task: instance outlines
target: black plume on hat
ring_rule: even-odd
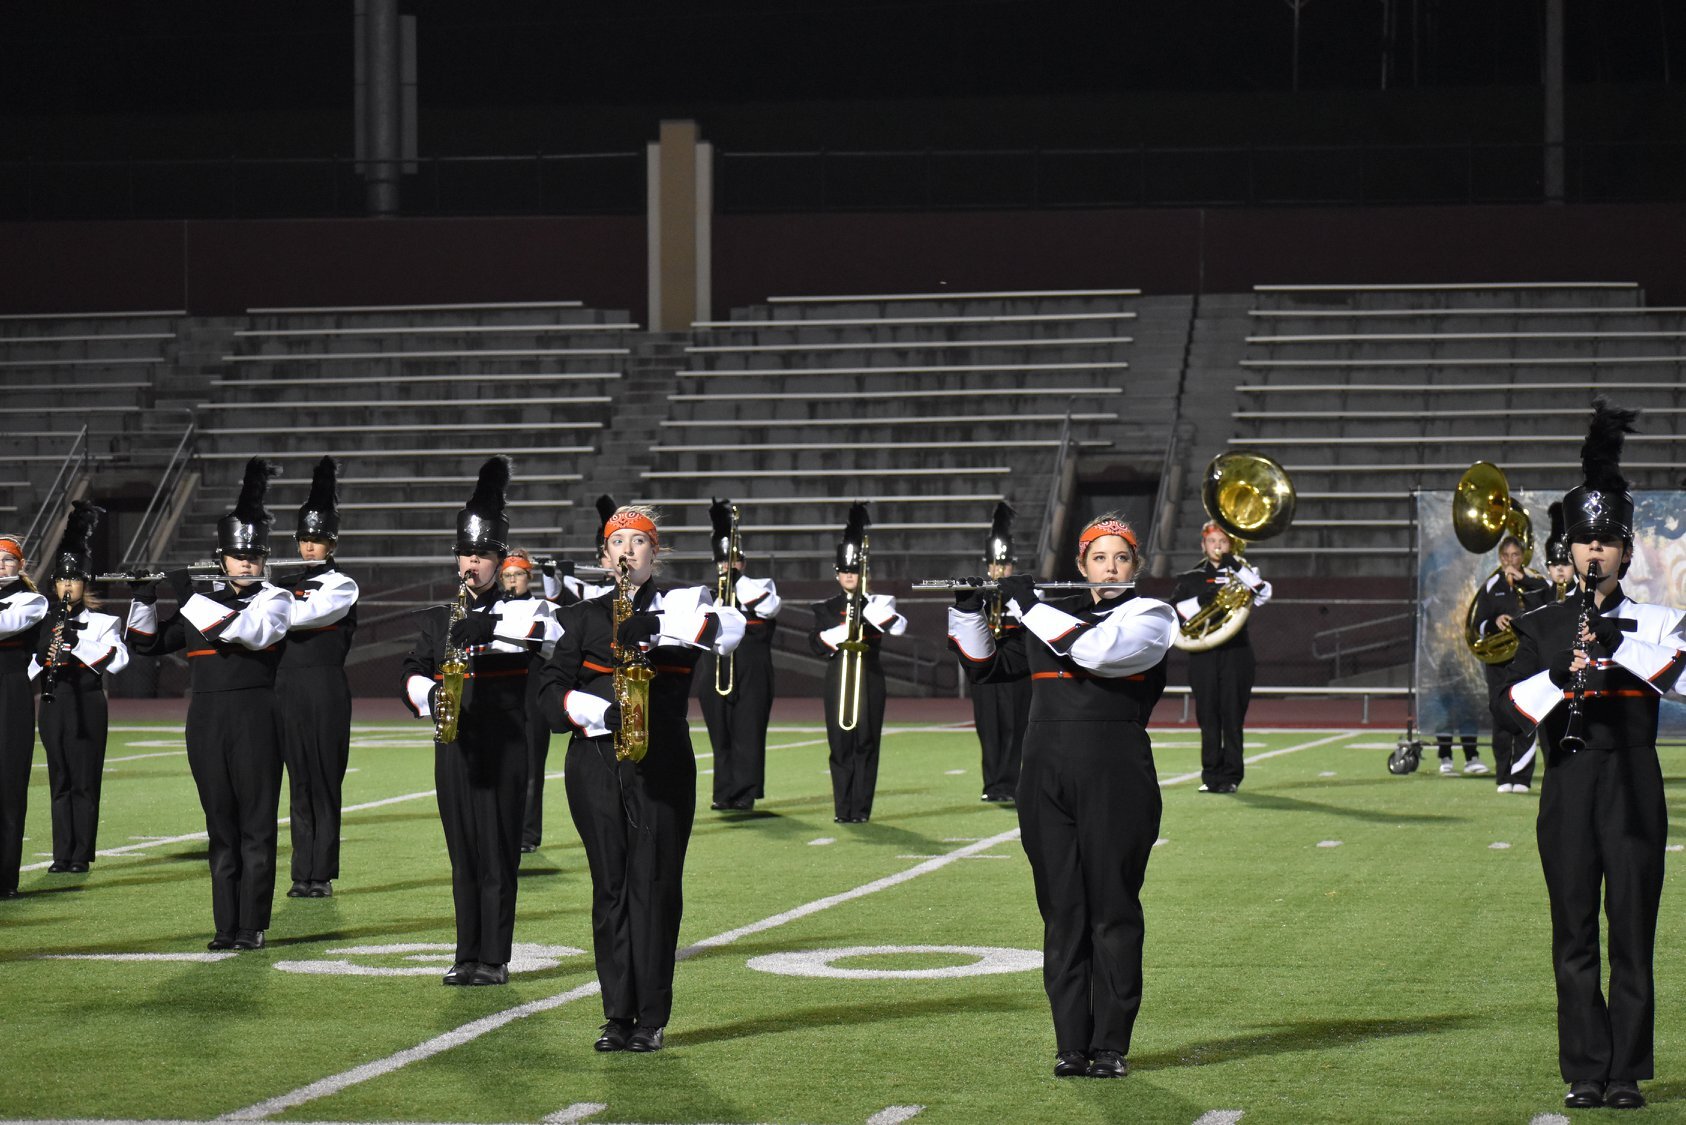
[[[296,537],[301,538],[320,538],[332,540],[337,538],[339,527],[337,479],[338,461],[331,456],[324,456],[317,463],[314,469],[309,497],[297,512]]]
[[[735,509],[729,499],[715,498],[710,505],[709,514],[711,525],[711,544],[715,563],[721,563],[729,561],[734,549]]]
[[[1625,435],[1636,432],[1633,424],[1638,415],[1638,411],[1617,407],[1600,397],[1594,400],[1594,413],[1581,452],[1584,480],[1583,484],[1567,493],[1563,500],[1566,539],[1571,543],[1600,537],[1631,541],[1634,506],[1620,462]]]
[[[92,572],[92,537],[104,510],[89,500],[80,499],[73,502],[53,573],[54,578],[88,578]]]
[[[506,515],[506,491],[512,477],[511,462],[507,456],[497,455],[487,460],[481,467],[474,492],[457,515],[456,554],[482,553],[502,556],[507,553],[509,527]]]
[[[846,526],[836,552],[836,569],[840,572],[858,573],[861,569],[861,563],[867,531],[870,521],[866,505],[857,501],[851,506]]]
[[[595,501],[595,506],[598,518],[595,527],[595,540],[600,554],[602,553],[606,539],[604,530],[609,520],[619,508],[612,496],[608,494],[600,494]]]
[[[1548,565],[1570,565],[1571,559],[1568,542],[1565,532],[1565,520],[1563,503],[1559,501],[1555,501],[1549,505],[1550,532],[1545,545],[1545,559]]]
[[[240,492],[233,510],[217,522],[217,550],[222,554],[242,552],[269,553],[268,535],[274,517],[263,505],[270,479],[280,474],[280,467],[274,462],[254,456],[246,465]]]
[[[986,545],[985,562],[989,564],[1008,564],[1014,561],[1012,529],[1015,515],[1013,507],[1005,501],[999,501],[994,509],[989,537]]]

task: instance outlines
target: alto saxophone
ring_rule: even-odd
[[[623,647],[614,641],[610,643],[615,662],[612,678],[614,696],[621,713],[620,725],[614,735],[616,760],[642,761],[648,751],[648,710],[650,682],[655,674],[638,644]],[[630,563],[624,558],[619,561],[613,609],[613,627],[616,635],[622,624],[632,616],[636,587],[630,576]]]
[[[456,742],[465,679],[470,669],[471,659],[467,650],[456,646],[450,639],[450,627],[467,616],[468,579],[465,574],[461,579],[456,601],[450,614],[446,632],[446,641],[439,666],[440,688],[434,711],[436,743],[447,744]]]

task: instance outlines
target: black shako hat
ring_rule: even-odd
[[[56,579],[88,579],[92,573],[92,553],[91,542],[94,531],[104,510],[87,499],[75,500],[68,518],[66,528],[55,562],[52,576]]]
[[[477,554],[502,558],[508,554],[509,526],[506,514],[506,491],[511,478],[511,461],[507,456],[497,455],[487,460],[480,469],[475,489],[465,506],[457,513],[454,552],[459,555]]]
[[[993,565],[1014,563],[1015,559],[1013,546],[1012,529],[1015,513],[1011,505],[1003,500],[996,505],[993,513],[991,527],[986,545],[984,563]]]
[[[1621,469],[1620,461],[1625,434],[1636,432],[1633,424],[1639,412],[1614,406],[1601,397],[1594,400],[1594,413],[1581,452],[1584,482],[1564,495],[1563,502],[1565,540],[1570,543],[1597,538],[1618,539],[1631,544],[1634,503]]]
[[[234,509],[219,520],[216,526],[218,554],[253,553],[267,555],[269,551],[269,531],[274,519],[263,503],[271,478],[279,474],[279,466],[273,462],[255,456],[247,462],[239,495]]]
[[[608,494],[602,494],[597,497],[595,504],[597,519],[594,536],[599,557],[604,553],[606,545],[606,538],[604,530],[609,520],[619,508],[612,496]]]
[[[857,501],[850,508],[847,523],[836,550],[836,570],[840,573],[860,573],[867,530],[871,523],[866,506]]]
[[[339,526],[337,478],[338,462],[331,456],[324,456],[317,463],[314,469],[309,495],[305,503],[298,509],[295,535],[297,539],[311,538],[332,541],[337,539]]]
[[[1565,533],[1565,521],[1563,505],[1559,500],[1549,505],[1550,533],[1545,544],[1545,560],[1548,565],[1572,565],[1572,559],[1569,548],[1569,542]]]
[[[735,552],[736,526],[736,508],[728,499],[715,498],[710,505],[709,514],[711,525],[711,545],[714,561],[718,564],[730,561]]]

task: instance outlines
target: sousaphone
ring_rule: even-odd
[[[1525,563],[1532,558],[1534,547],[1531,519],[1511,494],[1505,474],[1497,465],[1479,460],[1469,467],[1458,481],[1453,500],[1453,527],[1460,544],[1471,553],[1487,554],[1508,534],[1521,543]],[[1466,643],[1474,655],[1485,664],[1503,664],[1514,658],[1518,643],[1516,633],[1510,629],[1483,635],[1477,626],[1476,611],[1481,591],[1503,567],[1497,567],[1483,578],[1468,606],[1464,630]]]
[[[1297,495],[1287,471],[1271,457],[1253,451],[1231,451],[1215,456],[1208,465],[1202,487],[1202,503],[1211,519],[1231,538],[1235,557],[1241,561],[1247,543],[1272,538],[1287,529],[1293,518]],[[1215,598],[1183,623],[1173,640],[1174,647],[1187,652],[1200,652],[1218,647],[1236,634],[1247,622],[1255,597],[1245,583],[1233,580],[1221,588]]]

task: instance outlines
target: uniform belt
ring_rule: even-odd
[[[185,653],[185,657],[192,658],[216,655],[218,650],[213,648],[189,650]]]
[[[1035,680],[1050,679],[1071,679],[1078,680],[1101,679],[1109,679],[1133,682],[1139,682],[1145,680],[1145,674],[1137,674],[1121,677],[1101,677],[1088,672],[1078,671],[1059,670],[1057,671],[1035,672],[1031,674],[1031,679]]]
[[[693,673],[694,668],[690,666],[660,665],[652,666],[656,672],[661,673],[677,675],[689,675]]]
[[[1613,689],[1609,690],[1592,690],[1580,692],[1578,696],[1582,700],[1614,697],[1635,698],[1654,697],[1656,693],[1640,689]],[[1577,693],[1571,690],[1564,690],[1563,699],[1570,700],[1577,698]]]
[[[611,666],[607,666],[599,664],[589,660],[582,660],[582,665],[585,669],[603,674],[612,674],[615,669]]]
[[[469,672],[464,675],[464,680],[503,678],[528,675],[528,668],[512,668],[510,669],[499,669],[483,672]],[[442,673],[435,673],[432,678],[437,681],[442,681]]]

